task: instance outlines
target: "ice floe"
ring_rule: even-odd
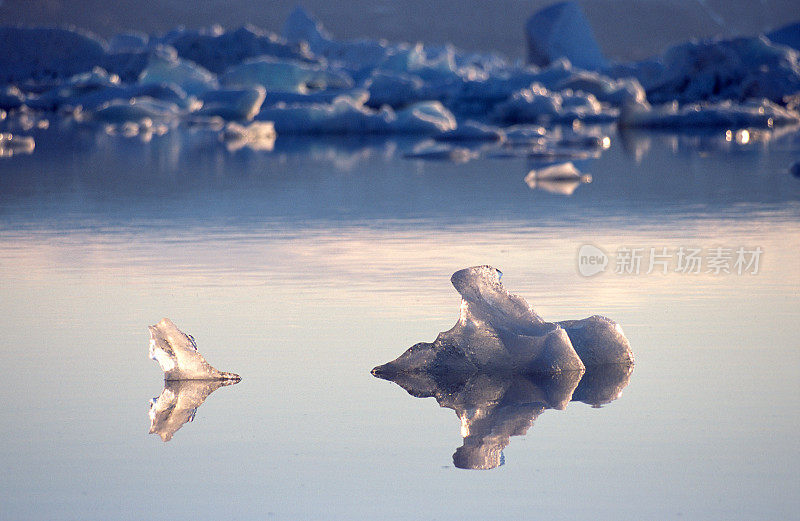
[[[238,28],[175,29],[163,34],[124,32],[107,41],[76,29],[0,27],[0,109],[5,113],[52,113],[86,124],[109,125],[126,135],[150,122],[171,128],[214,117],[228,122],[271,121],[278,135],[403,134],[435,137],[439,145],[427,144],[408,154],[415,157],[464,159],[464,142],[495,142],[494,155],[515,154],[524,148],[534,158],[571,159],[598,153],[591,134],[578,128],[572,144],[558,143],[556,127],[577,122],[586,125],[618,123],[622,127],[666,127],[677,129],[720,126],[733,132],[748,128],[770,128],[799,124],[800,66],[795,42],[796,24],[762,36],[683,43],[648,61],[608,64],[576,2],[564,2],[535,13],[526,26],[531,64],[514,63],[494,54],[467,53],[448,45],[436,46],[379,40],[338,41],[320,22],[300,7],[291,13],[280,35],[250,26]],[[515,127],[521,124],[547,126],[541,135]]]

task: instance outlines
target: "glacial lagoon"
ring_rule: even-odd
[[[573,160],[576,169],[593,179],[566,192],[528,186],[526,175],[547,165],[535,158],[481,156],[465,163],[404,158],[417,143],[402,139],[276,139],[274,151],[229,150],[175,131],[149,141],[52,126],[34,131],[35,153],[4,158],[0,164],[0,358],[6,374],[0,392],[6,410],[1,428],[3,519],[139,519],[146,517],[209,519],[522,519],[638,519],[791,518],[800,507],[797,482],[798,338],[800,181],[788,171],[799,151],[791,138],[763,135],[747,142],[726,139],[724,132],[701,135],[605,131],[611,146],[595,157]],[[369,369],[453,326],[460,300],[448,279],[458,268],[487,263],[504,270],[503,283],[552,321],[602,314],[621,324],[636,355],[636,366],[621,394],[594,402],[575,392],[565,408],[530,408],[530,421],[504,440],[501,465],[485,470],[462,470],[453,456],[467,440],[454,409],[480,406],[454,394],[445,402],[411,396],[401,386],[372,377]],[[242,375],[241,383],[214,390],[190,389],[202,403],[179,430],[149,433],[151,401],[167,392],[159,366],[148,358],[148,326],[167,316],[195,338],[209,364]],[[705,261],[718,248],[762,250],[757,273],[676,272],[679,248],[700,248]],[[578,251],[588,243],[608,254],[606,271],[587,278],[579,272]],[[616,273],[623,252],[639,247],[643,255],[639,272]],[[648,274],[650,249],[672,256]],[[512,397],[500,392],[492,403],[501,414]],[[521,388],[483,382],[477,390]]]

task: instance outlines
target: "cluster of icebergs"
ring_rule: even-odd
[[[627,127],[672,127],[766,128],[800,124],[800,60],[793,35],[800,25],[774,32],[775,43],[766,36],[681,44],[655,59],[618,65],[604,59],[579,8],[568,2],[542,10],[528,21],[529,64],[509,61],[497,55],[462,52],[448,45],[439,47],[371,40],[337,41],[319,23],[299,7],[288,17],[281,36],[250,27],[227,31],[217,26],[206,30],[175,29],[163,35],[119,34],[106,41],[76,29],[0,27],[0,120],[36,112],[66,117],[120,134],[162,133],[178,125],[210,128],[223,141],[232,140],[254,148],[269,149],[276,135],[362,134],[407,134],[435,137],[439,144],[433,155],[454,155],[452,142],[484,140],[498,143],[519,134],[519,126],[536,125],[615,123]]]

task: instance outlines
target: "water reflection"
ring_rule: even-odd
[[[598,408],[619,398],[623,389],[628,385],[633,369],[632,365],[609,364],[587,368],[586,373],[571,371],[549,375],[497,374],[475,373],[469,376],[461,377],[446,374],[410,373],[377,376],[395,383],[417,398],[434,397],[441,407],[453,409],[461,421],[461,433],[464,444],[453,453],[454,466],[465,469],[492,469],[504,464],[503,450],[509,443],[511,437],[525,435],[539,415],[548,409],[564,410],[570,401],[580,401]]]
[[[158,397],[152,399],[149,414],[151,422],[149,434],[158,434],[164,442],[170,441],[175,433],[186,423],[193,421],[197,410],[212,393],[221,387],[236,384],[239,380],[171,380],[165,382],[163,390]]]

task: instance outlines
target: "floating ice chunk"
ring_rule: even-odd
[[[568,162],[532,170],[526,175],[524,182],[532,189],[539,189],[563,195],[570,195],[582,184],[592,182],[592,177],[588,174],[583,174],[576,168],[572,162]]]
[[[282,36],[290,42],[307,42],[314,52],[318,52],[324,49],[325,45],[332,40],[331,35],[327,32],[319,21],[314,18],[300,6],[297,6],[290,14],[285,22],[282,32]]]
[[[397,112],[387,107],[379,111],[375,111],[347,97],[338,97],[330,104],[303,105],[299,104],[265,108],[256,116],[257,120],[274,122],[276,132],[281,135],[288,134],[430,134],[452,129],[456,126],[454,116],[438,102],[432,102],[416,104]]]
[[[151,400],[150,410],[148,414],[151,422],[149,433],[159,435],[164,442],[170,441],[174,435],[185,423],[193,421],[197,410],[214,391],[221,387],[238,383],[238,380],[167,380],[159,397]]]
[[[370,96],[369,92],[364,89],[326,89],[326,90],[307,92],[308,93],[278,92],[272,91],[267,93],[262,106],[267,107],[273,107],[278,104],[291,105],[298,104],[302,105],[325,104],[333,103],[337,98],[348,99],[355,105],[363,105],[368,101]]]
[[[35,142],[33,137],[29,136],[21,136],[17,134],[7,133],[0,133],[0,158],[6,157],[10,157],[21,154],[31,154],[35,147]]]
[[[193,338],[179,330],[169,319],[164,318],[157,325],[149,326],[150,336],[150,343],[149,354],[150,358],[158,362],[165,374],[165,380],[241,380],[238,375],[217,370],[207,363],[197,350],[196,344]]]
[[[450,280],[462,297],[460,316],[452,330],[440,333],[434,342],[417,344],[393,361],[373,369],[373,375],[384,377],[406,372],[430,372],[434,374],[464,372],[556,373],[563,371],[584,371],[584,365],[573,348],[565,331],[557,325],[546,322],[534,312],[522,298],[508,293],[500,282],[500,272],[489,266],[480,266],[457,271]]]
[[[369,93],[368,105],[374,108],[379,108],[384,105],[396,108],[421,100],[425,98],[425,83],[418,77],[400,73],[390,73],[383,71],[377,71],[364,83]]]
[[[505,137],[502,131],[496,127],[493,127],[473,121],[466,121],[459,124],[456,129],[445,131],[433,137],[436,141],[474,142],[494,142],[503,141]]]
[[[19,84],[30,82],[50,82],[68,78],[76,74],[89,71],[96,65],[102,62],[105,55],[105,42],[88,33],[70,29],[46,28],[0,27],[0,84],[12,83]]]
[[[618,326],[612,321],[599,317],[561,323],[548,323],[533,311],[523,298],[508,293],[500,282],[500,272],[489,266],[478,266],[457,271],[450,280],[462,297],[460,318],[451,330],[440,333],[434,342],[417,344],[393,361],[373,369],[373,375],[391,378],[397,374],[419,372],[437,375],[465,372],[536,373],[556,373],[564,371],[583,371],[585,366],[609,363],[633,363],[633,356],[628,343]],[[584,363],[573,346],[569,331],[576,333],[576,342],[587,358]]]
[[[196,114],[209,117],[218,116],[228,120],[252,120],[260,109],[265,98],[265,89],[259,86],[249,88],[206,91],[197,98],[204,104]]]
[[[290,44],[278,35],[266,32],[252,26],[247,26],[231,31],[197,31],[187,30],[173,35],[165,42],[175,48],[179,56],[196,63],[217,74],[221,74],[230,67],[251,58],[262,56],[268,56],[278,59],[312,62],[314,59],[306,44]]]
[[[537,12],[527,21],[525,29],[528,47],[528,62],[540,66],[545,66],[559,58],[567,58],[574,65],[583,69],[598,70],[606,66],[606,61],[579,4],[575,2],[562,2],[545,8]]]
[[[689,102],[730,99],[740,101],[752,98],[758,99],[765,98],[775,102],[782,102],[783,98],[800,90],[800,54],[794,49],[774,44],[763,37],[683,43],[668,50],[663,57],[664,70],[652,85],[645,84],[649,102],[660,103],[672,101]]]
[[[94,110],[106,103],[116,100],[128,101],[137,98],[147,97],[167,103],[172,103],[184,109],[196,108],[197,103],[195,99],[187,96],[176,84],[148,84],[120,85],[119,78],[114,75],[109,75],[103,70],[98,68],[91,74],[87,73],[71,78],[68,82],[45,93],[38,97],[33,97],[27,102],[30,107],[39,110],[55,111],[63,107],[81,107],[85,110]]]
[[[323,56],[329,60],[351,65],[357,67],[373,68],[385,60],[390,53],[394,52],[385,42],[369,40],[362,40],[351,42],[342,42],[334,41],[332,37],[323,27],[321,23],[305,11],[302,7],[298,6],[292,12],[287,19],[282,30],[282,34],[289,42],[294,43],[306,42],[314,54]]]
[[[544,144],[544,140],[547,135],[547,131],[544,127],[536,125],[513,125],[504,129],[504,133],[507,144],[511,146],[521,146],[540,145]]]
[[[276,138],[276,133],[272,122],[258,121],[243,125],[233,122],[227,123],[225,127],[219,135],[220,139],[225,145],[229,152],[234,152],[243,148],[248,148],[258,151],[269,151],[273,150]]]
[[[534,84],[528,89],[521,90],[513,94],[508,100],[497,105],[491,115],[492,120],[507,123],[566,122],[577,120],[597,123],[614,121],[618,115],[618,110],[603,107],[593,95],[576,93],[569,91],[559,93],[550,91],[540,84]]]
[[[457,124],[455,116],[438,101],[428,101],[411,104],[407,107],[396,112],[396,120],[390,123],[393,132],[399,133],[420,134],[424,134],[449,131],[456,128]]]
[[[189,95],[197,95],[209,90],[218,88],[218,83],[214,74],[200,66],[196,64],[178,57],[173,53],[163,50],[152,53],[146,67],[142,72],[138,80],[140,84],[154,84],[171,83],[178,86]]]
[[[177,118],[180,114],[180,108],[173,103],[165,102],[146,97],[127,100],[116,99],[102,105],[95,110],[87,111],[81,116],[83,119],[111,123],[138,122],[158,120],[167,121]]]
[[[658,106],[651,106],[646,102],[626,105],[622,108],[619,123],[620,127],[641,128],[690,128],[695,127],[732,129],[748,127],[763,128],[771,128],[779,126],[800,124],[800,116],[797,112],[780,106],[767,100],[752,100],[741,104],[725,101],[713,103],[696,103],[679,106],[677,102]]]
[[[633,355],[629,342],[625,336],[620,325],[608,318],[599,315],[595,315],[581,320],[571,320],[558,322],[567,332],[575,350],[586,366],[596,366],[612,364],[621,365],[632,365],[634,361]]]
[[[594,72],[579,71],[558,83],[557,90],[570,90],[593,95],[598,101],[618,107],[630,102],[640,102],[646,100],[645,90],[635,78],[626,78],[615,80]]]
[[[347,89],[353,87],[353,81],[347,74],[342,71],[327,69],[320,66],[289,60],[283,60],[270,57],[260,57],[245,61],[228,69],[219,79],[223,84],[229,86],[252,86],[259,85],[264,87],[269,91],[279,91],[300,93],[331,88],[336,89]]]

